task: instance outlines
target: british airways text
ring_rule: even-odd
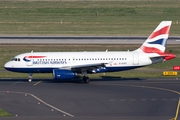
[[[67,64],[67,62],[65,61],[33,61],[33,64]]]

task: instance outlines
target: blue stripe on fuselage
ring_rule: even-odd
[[[53,71],[53,69],[59,69],[57,68],[4,68],[7,70],[15,72],[28,73],[52,73]],[[100,69],[94,71],[97,73],[106,72],[111,72],[122,71],[136,68],[143,67],[141,66],[127,66],[125,67],[107,67],[104,69],[98,68]]]

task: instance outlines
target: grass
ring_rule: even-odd
[[[33,50],[35,52],[53,52],[62,51],[66,52],[81,51],[104,51],[107,49],[110,51],[125,51],[129,50],[131,51],[136,49],[141,46],[139,45],[84,45],[80,44],[75,45],[65,44],[56,44],[52,45],[42,44],[19,44],[21,45],[15,44],[0,44],[0,55],[2,56],[0,59],[0,70],[4,70],[3,66],[6,62],[10,61],[13,57],[19,54],[29,52]],[[168,71],[173,69],[173,66],[179,66],[180,64],[180,45],[167,45],[166,50],[166,52],[172,53],[176,54],[176,58],[165,62],[152,65],[136,69],[133,71],[118,72],[106,73],[105,77],[106,76],[111,76],[118,77],[120,76],[125,78],[130,77],[134,78],[135,77],[165,77],[163,76],[162,76],[162,72],[156,72],[159,71]],[[16,78],[27,78],[28,74],[26,73],[22,73],[4,72],[0,72],[0,78],[7,78],[11,77]],[[34,79],[35,78],[52,78],[52,74],[50,73],[48,74],[33,74]],[[101,73],[99,74],[94,74],[90,75],[91,79],[93,77],[101,77],[105,76]],[[168,76],[171,77],[180,77],[178,73],[178,76]]]
[[[176,22],[180,17],[179,9],[180,1],[135,1],[137,2],[129,1],[118,1],[110,2],[106,1],[98,2],[62,2],[64,1],[58,2],[53,1],[51,2],[24,2],[20,1],[12,2],[7,2],[0,1],[0,34],[9,34],[42,35],[144,35],[149,35],[161,21],[166,20],[172,20],[173,22],[171,30],[170,35],[179,35],[179,24],[176,24]]]
[[[12,117],[12,115],[6,112],[1,109],[0,110],[0,117],[8,117],[6,116],[11,117]]]

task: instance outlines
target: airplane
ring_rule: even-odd
[[[73,79],[77,77],[81,74],[83,75],[83,81],[88,84],[90,80],[87,74],[106,72],[110,72],[121,71],[137,68],[157,63],[161,62],[175,58],[175,55],[171,53],[165,53],[166,44],[168,39],[170,29],[172,21],[162,21],[147,39],[142,45],[141,47],[136,50],[132,51],[111,51],[105,50],[107,51],[85,52],[35,52],[25,53],[15,56],[11,61],[7,62],[4,66],[5,69],[14,72],[29,73],[29,82],[31,82],[33,73],[52,73],[54,78],[55,79],[62,80]]]

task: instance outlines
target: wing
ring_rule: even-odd
[[[93,71],[98,69],[99,68],[104,68],[107,66],[105,65],[109,63],[93,63],[91,64],[85,64],[81,65],[69,66],[62,67],[59,69],[70,69],[75,72],[82,73],[80,72],[86,71],[92,73],[93,73]]]

